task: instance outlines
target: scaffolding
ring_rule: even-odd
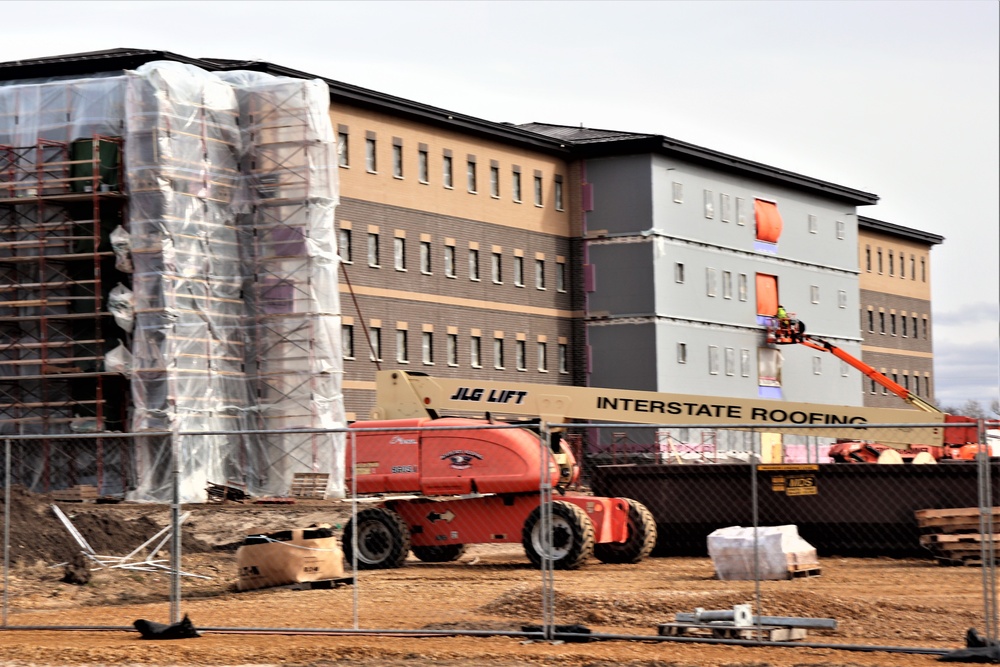
[[[62,434],[85,431],[110,434],[72,447],[57,437],[43,441],[15,466],[25,472],[20,480],[37,491],[93,483],[102,495],[131,493],[137,499],[164,499],[169,483],[169,452],[177,445],[183,462],[182,498],[203,499],[208,480],[238,482],[251,491],[279,492],[296,472],[331,472],[331,493],[342,494],[342,439],[294,433],[295,429],[343,426],[337,262],[333,218],[338,193],[326,84],[238,72],[221,77],[179,63],[151,63],[120,76],[0,86],[0,433]],[[138,438],[130,451],[109,435],[121,430],[174,432],[173,438]],[[263,440],[237,432],[252,428],[289,431]],[[225,432],[221,435],[181,436],[190,431]]]
[[[60,433],[122,430],[127,380],[104,371],[104,354],[119,333],[103,311],[107,293],[117,278],[109,240],[110,230],[124,219],[125,202],[120,172],[121,138],[95,133],[83,138],[74,133],[96,128],[47,122],[55,118],[76,119],[82,111],[80,90],[71,85],[57,91],[49,85],[44,93],[29,94],[20,87],[0,88],[0,106],[5,112],[0,118],[0,385],[0,433]],[[37,450],[23,455],[15,463],[21,481],[46,490],[75,485],[82,480],[123,491],[128,452],[116,451],[114,465],[107,469],[104,440],[85,443],[55,439],[43,441]],[[30,125],[20,121],[34,112]],[[14,144],[31,139],[31,145]]]

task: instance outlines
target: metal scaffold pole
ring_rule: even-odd
[[[552,511],[552,487],[549,466],[551,454],[549,449],[550,431],[548,423],[543,421],[540,426],[540,544],[542,556],[540,560],[541,583],[542,623],[545,640],[554,640],[555,624],[555,610],[554,567]]]

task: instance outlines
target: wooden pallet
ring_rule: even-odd
[[[799,578],[816,577],[821,576],[821,569],[819,565],[815,563],[811,564],[806,564],[789,564],[788,569],[790,577],[788,578]]]
[[[921,532],[920,544],[931,552],[939,564],[948,566],[959,565],[982,565],[982,551],[984,544],[1000,548],[1000,507],[991,508],[990,513],[993,523],[993,534],[984,534],[980,532],[980,508],[975,507],[919,510],[914,513]],[[994,560],[1000,560],[999,552]]]
[[[307,499],[325,499],[330,473],[294,473],[291,488],[289,494],[292,498]]]
[[[53,491],[51,493],[53,500],[60,502],[96,502],[98,499],[97,487],[89,485],[78,485],[71,488]]]
[[[229,501],[233,502],[242,503],[246,501],[249,497],[244,488],[229,484],[219,484],[208,482],[207,491],[207,503],[221,503]]]
[[[755,626],[736,626],[730,623],[663,623],[658,625],[658,635],[663,636],[670,636],[709,637],[723,639],[743,639],[752,640],[758,638],[758,628],[761,640],[779,642],[796,640],[806,638],[807,632],[805,628],[766,625],[759,628]]]

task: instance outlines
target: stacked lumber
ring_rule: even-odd
[[[921,545],[930,550],[940,565],[983,565],[983,548],[992,546],[994,563],[1000,555],[1000,507],[994,507],[989,510],[992,521],[992,533],[981,533],[980,514],[980,507],[937,509],[916,510],[915,515],[921,532],[920,541]]]
[[[77,485],[67,489],[55,490],[51,492],[53,500],[60,502],[96,502],[98,499],[97,487],[90,485]]]
[[[249,497],[244,488],[229,484],[219,484],[208,482],[207,490],[207,503],[223,503],[229,501],[241,503],[245,502]]]

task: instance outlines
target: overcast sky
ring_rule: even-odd
[[[0,61],[120,47],[167,50],[189,56],[264,60],[378,91],[493,121],[520,123],[536,121],[660,134],[879,195],[879,205],[858,209],[863,215],[943,235],[947,240],[932,253],[937,399],[948,406],[1000,397],[1000,192],[999,7],[995,0],[932,2],[807,2],[110,2],[3,2],[5,37],[0,43]]]

